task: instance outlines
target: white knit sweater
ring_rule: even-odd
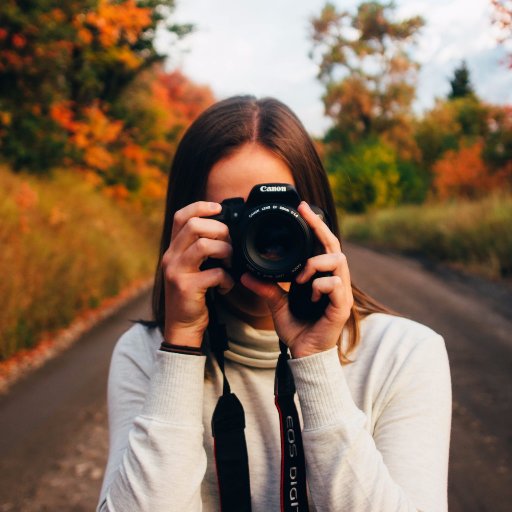
[[[447,478],[451,409],[451,387],[448,360],[443,339],[429,328],[409,320],[380,313],[371,315],[361,322],[361,343],[351,357],[356,362],[341,367],[335,349],[311,356],[290,361],[299,399],[311,510],[319,512],[407,511],[440,512],[447,510]],[[136,512],[207,512],[220,510],[210,423],[214,407],[223,390],[220,370],[210,357],[175,354],[159,351],[162,333],[135,324],[118,341],[112,357],[108,388],[110,452],[97,511]],[[273,396],[274,370],[278,353],[277,339],[274,331],[258,331],[231,318],[228,322],[231,350],[227,353],[226,370],[232,389],[245,408],[253,512],[279,512],[280,453],[279,420]]]

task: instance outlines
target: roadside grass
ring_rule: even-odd
[[[20,349],[33,347],[43,333],[67,326],[81,311],[96,307],[106,298],[114,296],[132,282],[152,276],[155,268],[163,205],[148,202],[122,203],[105,196],[79,175],[69,171],[56,171],[51,179],[39,179],[31,175],[12,173],[8,168],[0,166],[0,294],[0,360],[4,360]]]
[[[375,248],[388,249],[410,254],[420,254],[430,259],[451,264],[467,271],[495,279],[512,277],[512,195],[496,194],[477,201],[454,201],[443,203],[434,203],[415,206],[405,206],[377,211],[363,215],[350,215],[340,212],[339,216],[341,224],[342,236],[348,240],[365,244]]]

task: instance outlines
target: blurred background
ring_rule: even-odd
[[[454,424],[450,473],[450,510],[509,510],[512,505],[512,371],[512,84],[512,0],[398,0],[394,3],[321,0],[240,1],[176,0],[3,0],[0,4],[0,415],[0,510],[91,510],[95,507],[108,450],[105,404],[105,384],[111,350],[119,334],[129,326],[126,319],[147,315],[148,291],[156,263],[168,169],[181,134],[196,116],[215,101],[236,94],[278,97],[295,111],[313,137],[327,169],[339,211],[343,237],[355,280],[373,295],[405,315],[430,325],[446,337],[454,388]]]

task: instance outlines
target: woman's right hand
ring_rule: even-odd
[[[218,203],[200,201],[191,204],[177,211],[174,218],[170,245],[162,257],[162,268],[164,279],[165,301],[165,315],[164,338],[167,343],[196,347],[201,347],[204,332],[208,324],[208,311],[206,305],[205,294],[209,288],[218,287],[220,293],[228,293],[234,285],[234,281],[224,269],[219,267],[201,271],[200,266],[209,256],[223,261],[229,265],[232,251],[228,227],[220,222],[206,217],[220,213],[222,206]]]

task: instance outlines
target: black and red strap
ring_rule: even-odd
[[[212,417],[212,430],[220,500],[220,508],[222,512],[251,512],[251,498],[248,455],[245,437],[245,417],[243,407],[236,395],[232,393],[224,370],[224,351],[228,348],[226,328],[219,324],[211,295],[207,296],[210,318],[208,333],[210,345],[223,375],[223,394],[219,399]],[[275,403],[279,413],[281,434],[281,512],[309,512],[306,483],[305,462],[300,423],[294,399],[295,387],[292,374],[288,364],[287,346],[279,340],[281,351],[276,368],[275,387]]]
[[[295,393],[295,386],[292,374],[288,364],[289,358],[286,345],[281,341],[279,341],[281,351],[276,368],[275,385],[275,403],[279,413],[281,436],[281,512],[309,511],[308,505],[305,462],[300,423],[294,399]]]

